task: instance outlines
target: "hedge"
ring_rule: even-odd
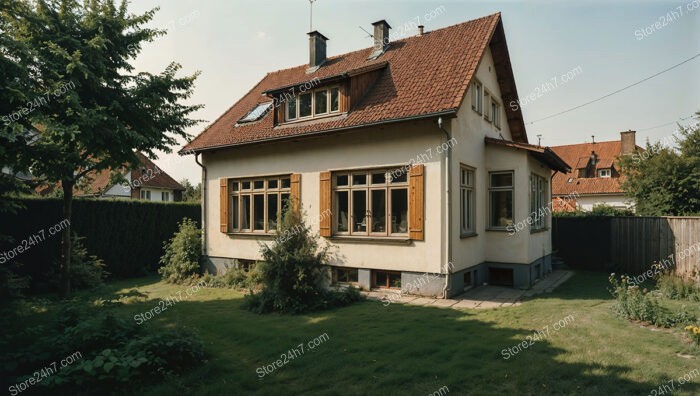
[[[163,252],[163,242],[170,239],[177,228],[177,223],[187,216],[201,225],[201,210],[199,204],[187,203],[163,203],[133,200],[77,199],[73,201],[72,231],[85,238],[83,241],[89,253],[103,259],[107,266],[107,270],[113,278],[122,278],[138,276],[154,272],[159,266],[158,261]],[[25,208],[15,213],[0,213],[0,235],[9,235],[15,240],[11,243],[0,241],[0,255],[19,246],[29,246],[27,250],[19,254],[12,260],[21,264],[20,273],[32,276],[33,282],[38,280],[59,262],[61,234],[50,235],[49,229],[64,221],[61,199],[45,198],[38,199],[30,198],[21,200]],[[44,230],[45,239],[32,244],[22,242],[30,239],[34,235],[41,235],[39,230]]]

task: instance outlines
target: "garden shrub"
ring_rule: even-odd
[[[203,283],[210,287],[253,290],[258,289],[261,284],[261,274],[258,265],[255,265],[247,271],[237,267],[229,268],[223,275],[217,275],[205,274],[202,278]]]
[[[72,303],[57,312],[57,319],[46,326],[27,327],[19,334],[0,338],[0,376],[12,383],[24,382],[34,372],[52,362],[76,355],[75,362],[42,379],[36,386],[50,389],[52,394],[81,394],[88,390],[90,394],[114,393],[115,386],[122,390],[148,383],[154,383],[169,375],[181,373],[202,363],[205,357],[203,344],[196,335],[185,329],[179,328],[160,330],[156,333],[147,333],[147,327],[114,315],[109,308],[102,307],[99,312],[92,308],[82,307]]]
[[[170,240],[164,243],[165,254],[160,259],[161,266],[158,271],[166,282],[179,284],[186,283],[199,276],[200,272],[201,240],[201,231],[198,227],[196,222],[188,218],[184,218],[179,225],[178,231],[173,236]]]
[[[71,288],[76,289],[89,289],[98,287],[102,285],[109,274],[106,270],[106,266],[102,260],[94,255],[90,255],[82,242],[85,239],[74,233],[72,236],[72,249],[70,269],[70,276]],[[56,259],[50,272],[45,277],[50,280],[51,290],[57,290],[61,289],[59,284],[60,278],[59,272],[60,264],[60,260]]]
[[[700,326],[693,325],[689,325],[685,327],[686,332],[687,331],[690,338],[696,345],[700,346]]]
[[[700,285],[696,283],[693,279],[686,279],[673,274],[671,270],[666,269],[655,277],[657,288],[665,298],[676,300],[688,300],[696,302],[700,302]],[[654,266],[658,266],[658,264],[654,264]]]
[[[23,291],[29,287],[31,277],[19,275],[17,269],[21,265],[14,262],[8,263],[0,264],[0,298],[4,301],[23,296]]]
[[[319,236],[312,234],[305,223],[301,212],[292,204],[287,203],[278,230],[280,237],[271,245],[261,244],[261,251],[263,261],[257,265],[259,269],[263,287],[259,293],[246,295],[243,306],[256,313],[278,312],[295,314],[345,305],[360,299],[360,293],[352,288],[342,291],[326,290],[329,258],[329,247],[319,245]]]
[[[613,309],[617,315],[626,319],[636,320],[662,327],[670,328],[695,322],[696,318],[683,307],[677,312],[671,312],[660,305],[654,295],[645,289],[640,289],[639,286],[630,284],[630,277],[623,275],[618,279],[614,273],[609,276],[609,281],[613,288],[609,290],[616,299]]]

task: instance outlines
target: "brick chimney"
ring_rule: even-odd
[[[384,52],[388,46],[389,42],[389,30],[391,27],[386,20],[381,20],[371,24],[374,26],[374,50],[370,56],[370,59],[376,58]]]
[[[628,130],[629,131],[624,131],[620,133],[621,137],[621,154],[632,154],[636,147],[636,131]]]
[[[309,37],[309,47],[310,51],[309,66],[311,68],[316,68],[320,66],[326,59],[326,41],[329,39],[316,30],[312,32],[308,33]]]

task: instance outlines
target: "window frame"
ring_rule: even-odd
[[[149,190],[144,190],[142,189],[140,193],[141,199],[147,200],[151,200],[151,191]]]
[[[383,270],[372,270],[372,281],[371,286],[372,288],[387,289],[402,289],[401,275],[402,275],[401,271]],[[381,273],[386,273],[386,277],[387,281],[385,284],[381,286],[377,284],[377,273]],[[397,287],[391,285],[390,275],[399,275],[399,281],[401,284]]]
[[[280,216],[284,208],[284,204],[283,195],[287,195],[287,198],[291,197],[291,174],[279,174],[281,175],[228,178],[228,221],[230,222],[229,233],[247,235],[253,234],[260,235],[267,235],[276,234],[279,221],[274,228],[270,228],[269,215],[270,217],[268,200],[270,195],[277,195],[277,214]],[[255,195],[262,195],[263,199],[262,203],[263,207],[263,225],[262,229],[255,229]],[[242,209],[245,196],[249,197],[248,220],[248,228],[244,229],[240,228],[243,213]],[[283,179],[289,179],[290,181],[287,187],[283,187],[282,182]],[[276,181],[276,187],[269,187],[269,181]],[[256,182],[263,182],[262,188],[256,188]],[[243,189],[243,183],[248,183],[249,188]],[[235,198],[238,198],[236,207],[234,209],[234,204]],[[238,183],[236,188],[233,187]]]
[[[410,196],[409,177],[402,181],[393,181],[391,175],[397,170],[404,172],[405,167],[398,167],[386,168],[377,168],[343,170],[331,171],[331,206],[332,214],[331,235],[338,237],[398,238],[408,238],[409,234]],[[393,215],[391,204],[394,191],[405,190],[406,200],[406,223],[405,232],[392,232],[392,220]],[[373,207],[373,191],[384,191],[384,222],[382,231],[373,231],[374,218]],[[365,203],[364,231],[355,231],[355,224],[354,207],[356,191],[363,191]],[[338,192],[347,192],[347,231],[339,231],[339,217]],[[384,182],[373,183],[372,176],[380,173],[384,173]],[[347,184],[338,186],[338,176],[347,177]],[[365,176],[365,183],[355,183],[355,176]]]
[[[340,113],[340,85],[332,85],[326,87],[305,91],[295,95],[285,102],[284,113],[285,111],[285,122],[294,122],[316,118],[328,117]],[[311,94],[311,115],[300,117],[300,95]],[[322,113],[316,113],[316,100],[317,92],[321,92],[326,91],[326,111]],[[338,107],[336,110],[332,110],[332,96],[334,90],[337,90],[338,100]],[[294,102],[295,108],[294,118],[290,117],[290,103]]]
[[[491,102],[491,119],[494,126],[500,130],[501,128],[501,113],[500,109],[501,107],[499,102],[493,99],[492,95]]]
[[[503,231],[507,230],[509,225],[501,226],[492,224],[494,206],[493,208],[493,199],[492,197],[494,192],[501,192],[505,191],[511,193],[511,211],[512,217],[510,226],[512,226],[516,217],[515,212],[515,170],[503,170],[501,171],[490,171],[488,175],[488,210],[487,214],[488,218],[487,222],[487,226],[489,230]],[[494,187],[492,184],[492,176],[500,174],[511,174],[511,186],[498,186]]]
[[[478,114],[483,115],[483,98],[484,92],[483,85],[480,81],[475,79],[475,80],[472,84],[472,109],[478,113]]]
[[[461,237],[475,235],[476,233],[475,213],[476,197],[476,168],[464,164],[460,164],[460,189],[460,233]],[[470,183],[465,182],[463,175],[466,173],[470,175]],[[467,202],[466,196],[469,196],[470,204],[465,206]],[[465,226],[465,215],[467,224],[465,228]],[[471,192],[471,194],[466,193]]]
[[[612,176],[612,172],[610,168],[603,168],[597,170],[597,177],[604,178],[611,178]]]
[[[545,177],[531,172],[530,179],[530,214],[532,218],[530,225],[530,231],[538,231],[547,229],[548,219],[549,205],[547,197],[548,186],[548,182]],[[542,210],[546,214],[543,216],[539,216]]]
[[[166,191],[162,191],[161,194],[161,201],[166,202],[170,202],[170,192]]]
[[[335,285],[335,284],[346,285],[359,285],[359,269],[350,267],[340,267],[334,266],[330,268],[332,272],[331,277],[331,283]],[[355,272],[357,281],[350,281],[350,272]],[[345,273],[344,280],[340,280],[338,273],[342,271]]]

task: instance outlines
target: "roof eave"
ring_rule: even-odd
[[[211,146],[198,149],[190,149],[186,150],[182,149],[178,151],[178,155],[196,154],[214,150],[245,146],[259,144],[263,144],[282,141],[295,140],[305,138],[317,137],[321,135],[343,132],[351,130],[389,124],[410,121],[419,120],[442,116],[457,117],[457,109],[450,109],[444,111],[386,120],[376,122],[322,130],[307,134],[286,136],[282,137],[258,140],[254,141],[239,143]]]

